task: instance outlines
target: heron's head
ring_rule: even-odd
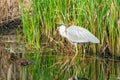
[[[64,36],[66,31],[66,26],[63,24],[59,24],[58,27],[59,25],[58,30],[61,36]]]
[[[59,32],[64,32],[66,30],[66,26],[63,24],[59,24],[58,27]]]

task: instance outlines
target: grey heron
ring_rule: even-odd
[[[90,43],[88,42],[95,43],[99,43],[99,40],[90,32],[86,29],[78,26],[71,26],[66,29],[66,26],[62,24],[59,26],[59,32],[61,36],[66,38],[72,43],[76,43],[74,44],[79,43]]]
[[[99,40],[90,32],[86,29],[82,27],[78,26],[71,26],[66,29],[66,26],[64,24],[60,24],[58,28],[59,32],[61,36],[67,38],[68,40],[69,42],[70,40],[70,43],[74,44],[76,48],[76,52],[78,53],[77,47],[77,43],[99,43]]]

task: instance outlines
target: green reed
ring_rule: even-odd
[[[31,6],[32,10],[31,13],[28,9],[26,10],[23,6],[21,9],[22,14],[23,30],[25,37],[26,42],[28,42],[34,46],[40,47],[41,38],[44,36],[48,37],[46,38],[53,37],[55,36],[53,35],[56,30],[57,24],[62,23],[66,24],[67,26],[72,25],[76,25],[81,26],[88,29],[89,30],[100,39],[100,44],[105,44],[105,42],[109,42],[107,43],[112,47],[110,48],[114,48],[118,42],[119,32],[119,25],[118,27],[117,22],[119,19],[119,7],[118,1],[110,0],[109,2],[108,0],[104,1],[99,0],[95,1],[94,0],[90,1],[74,0],[75,1],[69,0],[65,1],[57,0],[58,1],[50,0],[38,0],[36,1],[32,0],[31,2]],[[114,52],[114,49],[113,50]]]
[[[21,11],[22,13],[21,14],[23,26],[24,39],[27,44],[27,46],[31,48],[31,47],[40,48],[40,24],[39,21],[40,23],[38,16],[40,15],[36,13],[33,15],[29,12],[29,9],[24,8],[22,4],[21,6]],[[34,10],[34,12],[36,11],[38,10]]]

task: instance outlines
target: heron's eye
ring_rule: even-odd
[[[58,24],[59,27],[63,25],[64,24]]]

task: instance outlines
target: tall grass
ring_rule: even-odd
[[[25,36],[25,40],[34,46],[40,47],[40,42],[42,37],[43,38],[45,36],[49,38],[49,37],[53,37],[53,35],[56,29],[57,25],[57,24],[62,23],[66,24],[67,26],[72,25],[76,25],[84,27],[91,31],[92,33],[100,39],[100,43],[103,44],[107,41],[112,48],[114,53],[114,47],[116,47],[118,42],[119,32],[119,25],[118,27],[117,22],[119,19],[119,1],[113,0],[107,1],[109,0],[101,1],[100,0],[94,1],[95,0],[90,1],[86,0],[86,1],[79,0],[70,1],[72,0],[63,1],[57,0],[59,1],[47,0],[38,0],[36,1],[32,0],[31,3],[32,12],[29,12],[28,8],[27,10],[23,7],[21,8],[22,12],[23,31]]]
[[[100,39],[100,44],[98,44],[98,49],[102,45],[103,45],[107,42],[109,46],[110,46],[112,50],[114,56],[119,50],[120,44],[118,44],[119,39],[120,35],[120,25],[117,23],[120,19],[120,11],[119,13],[120,7],[119,0],[84,0],[63,0],[65,1],[57,0],[32,0],[31,2],[31,6],[32,10],[31,12],[27,9],[26,9],[21,5],[23,28],[24,38],[29,47],[42,48],[40,54],[33,54],[32,56],[27,54],[27,56],[35,61],[35,64],[31,66],[32,67],[27,70],[31,72],[24,73],[26,72],[24,69],[23,73],[28,74],[29,77],[30,75],[31,80],[59,80],[66,80],[70,77],[73,76],[78,75],[82,77],[85,77],[91,80],[95,80],[114,79],[116,75],[115,72],[114,63],[103,61],[104,62],[106,62],[102,64],[99,60],[93,60],[89,65],[89,60],[83,61],[80,60],[80,58],[76,58],[73,65],[70,66],[70,59],[71,59],[68,55],[62,56],[60,54],[55,54],[55,52],[46,52],[48,47],[44,46],[46,47],[44,51],[42,51],[44,47],[42,43],[44,43],[49,46],[50,43],[53,43],[50,49],[56,50],[56,53],[59,52],[63,52],[62,50],[58,51],[60,46],[57,46],[60,40],[57,34],[55,34],[57,26],[57,24],[62,23],[63,23],[68,26],[70,25],[74,25],[81,26],[87,29]],[[93,51],[97,47],[93,45]],[[113,70],[106,70],[107,65],[107,69],[111,69]]]
[[[27,46],[31,48],[34,47],[38,49],[39,47],[40,49],[40,43],[39,45],[40,41],[40,22],[39,17],[38,19],[39,14],[37,14],[36,10],[37,12],[36,8],[38,7],[35,7],[34,14],[35,15],[31,15],[31,12],[30,14],[29,9],[24,8],[24,7],[21,3],[21,12],[23,13],[21,13],[23,25],[23,32],[25,35],[24,34],[25,40],[25,42],[29,42],[27,43],[28,45]]]

